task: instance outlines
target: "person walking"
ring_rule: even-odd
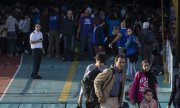
[[[83,79],[84,79],[90,75],[90,73],[95,72],[95,71],[93,70],[98,69],[98,71],[102,72],[103,70],[107,68],[105,64],[106,57],[105,54],[101,53],[98,53],[95,58],[95,63],[93,63],[87,66],[86,71],[85,71]],[[88,94],[84,92],[87,90],[84,90],[82,86],[81,87],[78,101],[78,105],[81,106],[83,96],[85,93],[86,99],[86,108],[96,108],[100,105],[99,104],[98,102],[93,102],[89,100],[88,99],[86,95]]]
[[[118,54],[124,54],[125,56],[124,51],[126,46],[125,45],[127,41],[128,36],[127,31],[126,24],[123,20],[121,23],[121,28],[118,33],[114,39],[114,40],[111,41],[109,45],[109,47],[112,47],[113,43],[117,42]]]
[[[127,59],[127,71],[126,76],[127,78],[125,79],[129,80],[133,80],[134,77],[136,72],[136,63],[138,59],[138,49],[140,48],[140,44],[138,39],[134,34],[133,32],[135,31],[131,28],[128,28],[127,33],[128,31],[128,36],[126,44],[127,54],[126,53]]]
[[[125,73],[124,69],[125,63],[125,56],[123,55],[117,55],[115,58],[115,65],[110,68],[104,70],[102,73],[98,74],[94,81],[94,85],[96,96],[98,97],[98,101],[100,104],[101,108],[122,108],[122,102],[124,89],[125,77]]]
[[[40,24],[35,24],[35,29],[30,35],[30,43],[32,51],[33,64],[33,68],[31,76],[33,79],[41,79],[42,77],[38,75],[39,69],[41,62],[44,51],[42,43],[43,39],[43,36],[40,30],[41,28]]]
[[[167,107],[167,108],[171,108],[172,101],[173,103],[174,101],[175,108],[180,108],[180,69],[179,69],[179,73],[174,75],[173,80],[172,90],[169,101]],[[179,68],[180,68],[180,62],[179,64]]]
[[[114,57],[117,53],[116,45],[115,41],[114,44],[113,42],[110,48],[108,44],[109,44],[119,35],[118,31],[119,33],[120,23],[118,15],[118,12],[117,12],[113,10],[112,9],[109,13],[109,14],[106,19],[106,23],[108,27],[107,28],[107,40],[105,44],[107,49],[106,50],[110,52],[106,52],[110,54],[109,58],[110,60],[114,60]]]
[[[137,102],[138,106],[139,106],[142,101],[144,96],[143,95],[145,89],[150,88],[153,90],[153,96],[154,96],[153,98],[157,101],[158,101],[157,94],[157,81],[156,77],[154,73],[150,71],[150,64],[148,60],[146,59],[142,61],[142,70],[141,70],[138,72],[136,72],[133,82],[130,88],[129,95],[130,101],[132,105],[135,105]]]

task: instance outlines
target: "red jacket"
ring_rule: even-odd
[[[129,95],[131,103],[133,100],[134,102],[134,96],[136,89],[137,89],[136,97],[135,98],[139,104],[143,99],[143,94],[145,89],[148,88],[149,88],[148,79],[145,75],[145,73],[143,72],[137,72],[135,75],[134,80],[130,88]],[[157,83],[154,83],[155,90],[157,90]],[[141,79],[140,77],[141,75]],[[137,86],[138,88],[136,88]]]

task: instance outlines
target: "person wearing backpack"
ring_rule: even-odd
[[[85,95],[86,103],[86,108],[98,108],[99,106],[99,102],[98,104],[97,98],[94,92],[94,80],[97,75],[98,74],[103,71],[103,70],[107,68],[105,65],[106,55],[102,53],[98,53],[95,58],[95,60],[96,62],[87,66],[82,82],[82,86],[81,87],[79,96],[78,101],[78,105],[81,106],[82,102],[83,95]]]
[[[128,36],[127,41],[125,45],[126,45],[127,52],[126,57],[127,55],[127,71],[126,76],[127,78],[125,79],[129,80],[133,80],[134,76],[136,72],[136,66],[135,62],[136,63],[138,59],[138,51],[139,53],[138,49],[140,48],[140,44],[138,39],[133,33],[134,29],[133,31],[133,28],[128,28],[127,32],[128,34]]]
[[[150,71],[150,64],[148,60],[146,59],[142,61],[142,70],[141,70],[138,72],[136,72],[134,79],[129,91],[129,95],[130,101],[132,105],[138,104],[138,106],[139,106],[143,99],[144,98],[143,95],[145,89],[150,88],[153,90],[153,100],[154,98],[157,102],[158,101],[157,94],[157,81],[156,77],[154,73]]]
[[[94,83],[95,93],[98,98],[98,102],[100,103],[101,108],[122,108],[122,102],[124,89],[125,77],[125,73],[124,69],[125,63],[125,56],[123,55],[117,55],[115,58],[115,63],[113,67],[106,69],[101,73],[97,75],[97,76],[94,81]]]

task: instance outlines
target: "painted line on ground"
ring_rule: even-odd
[[[19,70],[22,64],[23,57],[23,53],[21,56],[20,64],[14,75],[6,88],[3,94],[0,98],[0,102],[1,102],[5,95],[8,89],[13,81]]]
[[[65,102],[67,99],[69,95],[69,93],[72,83],[72,81],[76,72],[78,63],[80,62],[77,61],[73,61],[70,68],[68,72],[68,75],[63,89],[59,97],[58,101]]]

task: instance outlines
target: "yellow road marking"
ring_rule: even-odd
[[[78,65],[78,61],[73,61],[72,63],[69,71],[68,74],[64,87],[58,100],[59,101],[63,101],[63,102],[67,100],[69,94],[69,90],[70,90],[73,78],[76,72],[77,66]]]

